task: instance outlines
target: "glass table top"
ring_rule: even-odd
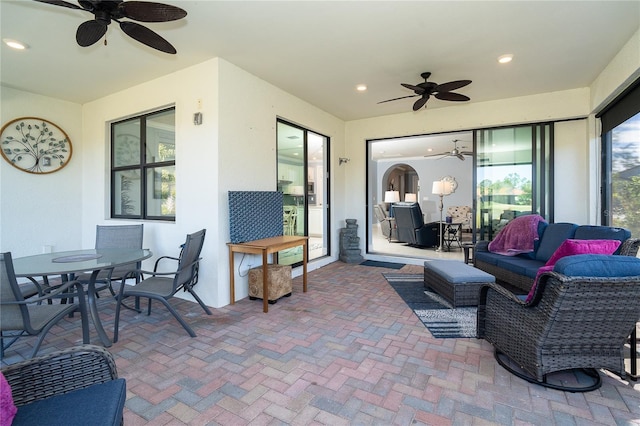
[[[35,276],[54,275],[97,270],[106,269],[141,261],[152,256],[152,252],[148,249],[87,249],[80,250],[50,253],[36,255],[17,258],[13,259],[13,264],[16,276],[22,277],[29,276]]]

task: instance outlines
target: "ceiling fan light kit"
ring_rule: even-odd
[[[62,0],[34,0],[34,1],[67,8],[86,11],[94,14],[94,18],[79,25],[76,34],[76,42],[83,47],[91,46],[99,40],[106,34],[108,26],[113,21],[117,22],[124,33],[135,40],[152,48],[170,54],[177,53],[176,49],[165,39],[150,29],[138,23],[124,20],[122,18],[143,22],[165,22],[183,19],[188,13],[180,8],[175,6],[159,3],[143,1],[105,0],[78,0],[79,5]]]
[[[429,72],[425,72],[420,75],[425,81],[416,85],[401,83],[402,86],[413,91],[415,95],[410,95],[386,100],[379,102],[379,104],[397,100],[420,96],[420,98],[413,105],[413,111],[417,111],[423,107],[432,96],[440,100],[460,102],[471,100],[466,96],[452,91],[469,85],[472,81],[470,80],[458,80],[440,84],[427,81],[432,74]]]

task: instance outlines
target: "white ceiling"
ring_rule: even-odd
[[[379,104],[381,100],[413,94],[399,83],[421,83],[420,72],[432,71],[431,81],[438,83],[461,79],[473,80],[472,84],[458,90],[476,102],[584,87],[589,86],[640,26],[640,1],[493,1],[191,1],[161,1],[184,8],[189,16],[178,22],[144,24],[164,37],[177,48],[177,56],[155,51],[125,36],[115,22],[107,32],[108,46],[100,42],[88,48],[79,47],[74,40],[77,25],[93,17],[86,12],[24,0],[16,1],[0,0],[1,37],[21,40],[31,47],[20,53],[2,45],[0,79],[4,85],[82,104],[214,57],[220,57],[345,121],[411,111],[414,98]],[[515,56],[512,64],[498,65],[496,57],[510,52]],[[454,103],[430,99],[427,108],[449,106]],[[369,87],[365,93],[357,92],[354,87],[362,82]]]

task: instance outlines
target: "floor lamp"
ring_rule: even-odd
[[[443,244],[442,226],[443,220],[443,196],[451,194],[450,184],[442,179],[438,181],[434,181],[432,187],[432,194],[438,195],[440,200],[439,205],[440,214],[439,229],[439,245],[436,251],[441,253],[443,250]]]

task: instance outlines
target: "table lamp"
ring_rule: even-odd
[[[417,202],[417,194],[413,193],[406,193],[405,196],[405,202]]]
[[[395,191],[391,190],[392,191],[385,191],[385,195],[384,200],[385,203],[390,203],[389,210],[389,217],[394,217],[392,207],[393,207],[393,203],[400,202],[399,191]]]

